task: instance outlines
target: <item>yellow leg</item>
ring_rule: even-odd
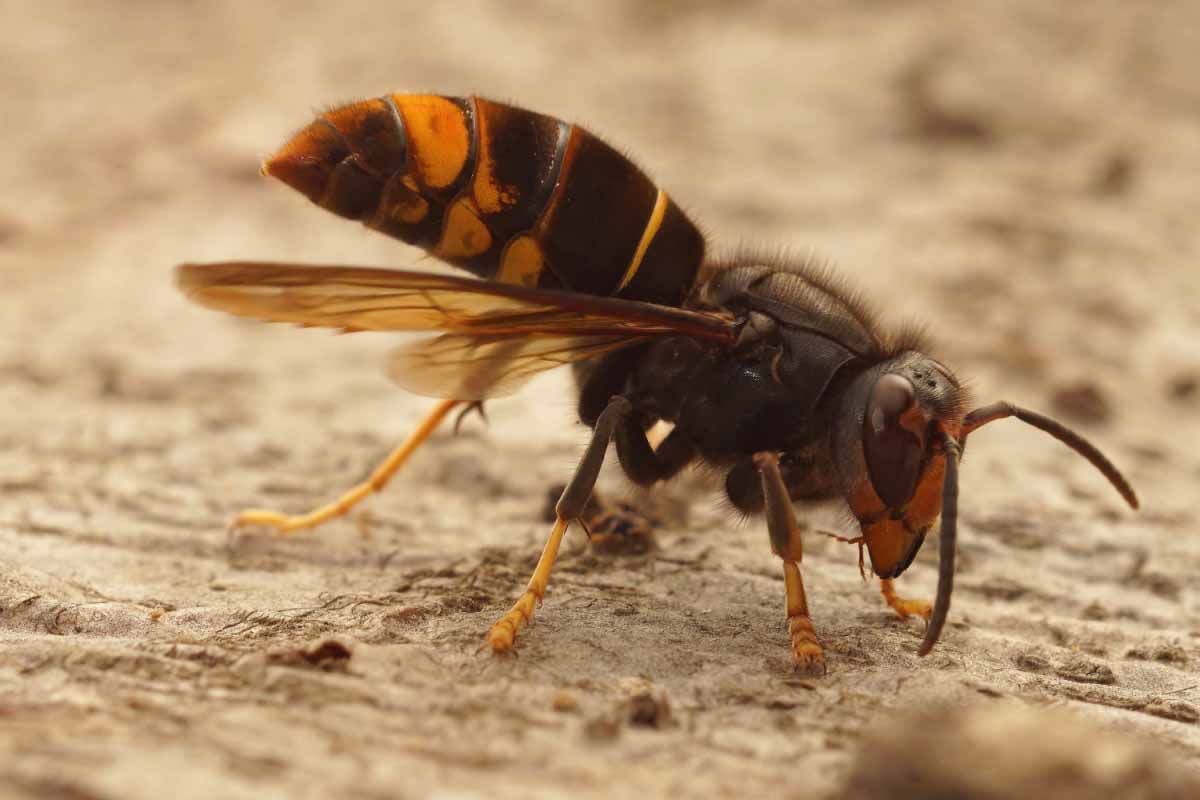
[[[491,627],[486,641],[498,655],[511,651],[519,630],[529,622],[545,594],[551,572],[562,540],[570,522],[581,518],[594,487],[608,447],[616,428],[632,411],[631,403],[622,396],[613,396],[596,421],[591,440],[571,480],[564,489],[555,507],[556,521],[525,591],[509,611]]]
[[[793,660],[797,667],[807,670],[819,668],[824,672],[825,662],[822,648],[815,634],[807,604],[805,592],[799,566],[796,561],[785,560],[783,564],[786,592],[786,602],[789,636],[791,641]]]
[[[783,562],[786,593],[786,608],[793,660],[798,668],[809,672],[818,668],[823,672],[825,668],[823,650],[816,636],[808,607],[799,564],[802,558],[802,532],[795,518],[795,513],[779,468],[778,458],[774,453],[761,452],[754,455],[755,464],[759,469],[763,488],[764,504],[772,550]]]
[[[569,522],[561,517],[557,519],[525,591],[513,606],[511,610],[491,627],[486,640],[496,654],[508,653],[512,648],[518,631],[530,620],[545,594],[550,576],[561,542],[568,527]]]
[[[335,501],[306,514],[294,516],[264,509],[249,509],[242,512],[236,517],[230,528],[235,529],[246,526],[264,526],[274,528],[276,534],[283,535],[318,526],[336,517],[344,514],[372,493],[380,490],[413,453],[434,431],[447,415],[460,401],[446,400],[438,404],[416,430],[396,448],[380,466],[376,468],[367,480],[349,490]]]
[[[932,609],[930,602],[919,600],[910,600],[899,596],[895,591],[893,579],[881,579],[880,591],[885,601],[902,619],[906,619],[910,616],[920,616],[928,622]]]

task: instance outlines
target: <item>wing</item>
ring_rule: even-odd
[[[419,395],[473,401],[510,394],[540,372],[597,356],[638,343],[642,337],[614,336],[484,336],[448,334],[418,341],[394,350],[387,370],[390,378],[402,388]]]
[[[402,348],[394,355],[389,372],[394,381],[416,393],[465,400],[476,400],[508,393],[542,370],[607,353],[658,336],[685,335],[728,346],[736,341],[736,327],[729,316],[712,312],[698,312],[628,300],[530,288],[446,275],[378,269],[241,262],[180,266],[177,277],[180,288],[192,300],[204,306],[262,320],[356,331],[442,331],[447,334]]]
[[[491,334],[529,334],[688,335],[730,345],[737,338],[730,318],[719,314],[691,311],[636,301],[525,287],[454,276],[380,269],[243,262],[180,265],[177,277],[179,287],[192,300],[204,306],[262,320],[348,330],[407,331],[439,330],[456,333]]]

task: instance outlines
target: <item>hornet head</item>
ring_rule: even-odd
[[[920,653],[927,654],[937,642],[948,611],[953,582],[957,513],[957,464],[968,433],[1004,416],[1017,418],[1052,435],[1094,464],[1134,509],[1139,505],[1133,489],[1112,463],[1087,441],[1055,420],[1001,402],[966,413],[966,393],[957,379],[938,361],[909,350],[856,377],[850,387],[835,435],[837,465],[845,497],[859,524],[875,573],[882,578],[895,578],[911,564],[934,522],[941,516],[939,583],[934,608]]]

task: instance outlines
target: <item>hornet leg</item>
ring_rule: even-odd
[[[881,579],[880,591],[887,604],[897,613],[900,618],[905,619],[913,615],[922,617],[928,622],[933,608],[929,602],[921,600],[910,600],[899,596],[895,591],[893,579]]]
[[[671,431],[655,449],[650,444],[645,426],[632,415],[621,420],[614,433],[613,441],[620,464],[627,477],[637,485],[646,486],[672,478],[694,458],[695,449],[678,428]],[[642,554],[653,548],[653,531],[663,523],[654,515],[625,502],[602,496],[594,491],[585,511],[581,513],[580,524],[589,535],[589,543],[593,550],[617,554]]]
[[[313,528],[346,513],[372,493],[381,490],[418,447],[430,436],[447,415],[461,401],[445,400],[438,404],[415,431],[391,453],[383,463],[373,471],[369,478],[346,492],[335,501],[302,515],[290,515],[263,509],[249,509],[240,513],[231,524],[231,531],[246,526],[264,526],[274,528],[277,535],[287,535],[304,529]]]
[[[778,459],[774,453],[760,452],[753,457],[760,473],[768,528],[773,552],[782,559],[786,591],[786,608],[793,658],[797,667],[806,670],[825,669],[823,650],[815,634],[807,604],[799,563],[802,558],[801,533],[787,489],[780,472]]]
[[[649,486],[657,482],[668,480],[677,474],[692,461],[695,455],[695,448],[679,428],[674,428],[655,449],[651,446],[645,430],[634,419],[626,419],[618,427],[615,433],[616,450],[622,468],[631,481],[640,486]]]
[[[618,395],[612,397],[596,422],[591,441],[570,482],[566,485],[556,506],[556,520],[533,574],[528,583],[525,591],[509,611],[491,627],[486,640],[496,654],[505,653],[512,649],[518,631],[528,623],[544,596],[559,547],[570,522],[577,520],[583,511],[594,487],[610,441],[619,422],[631,413],[632,407],[626,398]]]

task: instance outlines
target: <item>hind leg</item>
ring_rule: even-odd
[[[302,515],[290,515],[266,509],[248,509],[240,513],[231,524],[231,530],[249,526],[262,526],[272,528],[277,535],[288,535],[305,529],[314,528],[349,511],[372,493],[380,491],[420,445],[425,442],[459,401],[447,400],[439,403],[415,431],[390,454],[380,466],[375,469],[367,480],[345,492],[337,500]]]

